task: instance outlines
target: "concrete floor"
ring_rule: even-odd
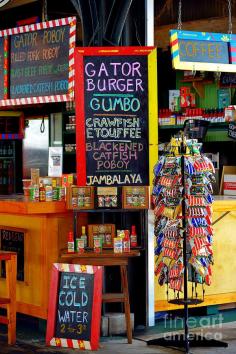
[[[173,349],[164,347],[147,345],[146,341],[154,338],[163,337],[163,335],[145,334],[136,335],[132,344],[127,344],[126,338],[116,337],[106,339],[102,337],[100,344],[100,348],[97,353],[106,354],[150,354],[154,353],[159,354],[176,354],[180,352],[186,352],[181,349]],[[195,332],[212,338],[219,339],[228,343],[228,348],[216,348],[212,347],[208,348],[191,348],[191,353],[196,354],[200,353],[207,354],[217,353],[234,354],[236,353],[236,322],[231,322],[229,323],[225,323],[220,326],[210,327],[206,327],[199,329],[195,329],[190,332]],[[24,353],[31,354],[35,353],[42,354],[70,354],[78,353],[78,350],[61,348],[47,347],[45,345],[44,340],[40,339],[27,338],[27,339],[17,338],[17,344],[14,346],[8,346],[6,343],[6,336],[0,336],[0,354],[19,354]],[[83,351],[84,354],[92,353],[88,351]]]

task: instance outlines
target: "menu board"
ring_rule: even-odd
[[[53,264],[50,290],[46,340],[48,345],[58,346],[73,347],[81,349],[90,349],[94,350],[98,348],[100,331],[102,284],[102,267],[96,267],[80,265],[64,264]]]
[[[220,80],[220,87],[236,87],[236,73],[221,73]]]
[[[74,96],[74,52],[76,37],[76,17],[68,17],[39,23],[35,23],[14,28],[0,30],[0,105],[5,107],[8,106],[69,101],[73,100]]]
[[[229,64],[229,54],[228,43],[221,41],[203,40],[199,40],[179,39],[179,53],[180,61],[189,62],[217,63],[222,63]]]
[[[56,328],[55,335],[59,338],[68,338],[73,339],[78,337],[83,340],[90,340],[91,334],[91,326],[93,294],[94,276],[93,274],[87,274],[71,272],[62,272],[60,276],[60,281],[58,293],[58,304],[56,322]]]
[[[10,38],[10,98],[30,97],[41,96],[47,96],[64,94],[68,92],[69,51],[70,24],[63,26],[51,27],[40,30],[14,34]]]
[[[22,281],[24,281],[24,238],[25,234],[24,230],[20,229],[16,229],[5,227],[3,228],[1,225],[0,230],[0,236],[1,250],[5,251],[9,251],[16,252],[17,254],[17,280]],[[6,277],[5,263],[6,262],[2,262],[1,269],[1,277]]]
[[[84,120],[85,138],[86,184],[91,185],[109,186],[110,185],[149,185],[148,132],[148,81],[147,56],[143,55],[119,55],[117,56],[85,56],[83,65],[84,77],[84,116],[80,118]],[[80,127],[79,122],[76,126]]]
[[[3,99],[4,97],[4,41],[3,37],[0,37],[0,99]]]

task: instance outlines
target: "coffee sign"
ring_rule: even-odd
[[[172,58],[172,62],[174,69],[197,71],[197,70],[217,72],[235,72],[236,56],[236,35],[230,34],[207,32],[200,32],[176,30],[170,30],[170,43]]]
[[[111,55],[104,55],[102,50],[96,55],[86,55],[86,50],[81,57],[78,50],[76,70],[81,70],[78,74],[78,94],[76,100],[81,103],[77,105],[77,146],[81,146],[77,150],[78,182],[82,185],[101,185],[105,186],[114,185],[149,185],[149,158],[148,121],[149,116],[148,83],[148,57],[141,51],[135,55],[131,52],[124,55],[118,49],[115,56],[110,49]],[[82,79],[83,89],[79,89]],[[83,104],[83,112],[80,108]],[[83,175],[83,165],[85,166]],[[84,143],[81,147],[82,140]]]

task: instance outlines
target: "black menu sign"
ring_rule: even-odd
[[[9,251],[16,252],[17,254],[17,280],[22,281],[24,281],[24,238],[25,234],[24,230],[5,227],[0,226],[0,236],[1,250],[5,251]],[[6,276],[5,267],[5,262],[2,262],[1,271],[1,276],[4,277]]]
[[[69,47],[70,25],[60,26],[33,31],[15,34],[10,37],[10,98],[16,98],[42,96],[46,96],[66,94],[68,90],[69,52]]]
[[[148,140],[148,81],[147,58],[145,55],[119,55],[117,56],[84,56],[84,103],[85,137],[86,183],[90,185],[149,185]]]
[[[91,330],[92,308],[93,300],[94,278],[93,274],[70,272],[61,272],[60,277],[58,293],[58,300],[55,329],[55,336],[58,338],[64,338],[91,341]]]
[[[236,87],[236,73],[227,73],[223,72],[222,74],[221,72],[220,81],[220,86],[223,87]]]
[[[3,99],[4,97],[4,41],[3,37],[0,37],[0,99]]]

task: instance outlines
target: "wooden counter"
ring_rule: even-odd
[[[214,238],[213,242],[214,264],[212,267],[213,274],[212,279],[212,284],[209,286],[205,286],[205,302],[196,306],[204,306],[220,304],[232,303],[236,302],[236,278],[234,275],[236,268],[236,232],[235,234],[236,226],[236,196],[235,198],[223,196],[216,196],[213,205],[213,218]],[[170,304],[166,301],[166,287],[164,286],[160,287],[155,276],[155,312],[170,310],[178,308],[181,308],[181,306]],[[173,294],[171,290],[169,292],[169,299],[173,298]],[[201,284],[198,287],[199,298],[201,293]],[[191,290],[189,287],[189,294],[191,294]]]
[[[24,238],[23,247],[24,261],[23,265],[24,277],[23,281],[17,281],[17,311],[26,314],[45,319],[47,318],[47,313],[49,286],[50,275],[52,263],[57,262],[59,257],[59,251],[67,246],[67,235],[69,230],[73,230],[73,216],[71,210],[69,213],[64,202],[32,202],[16,199],[0,199],[0,219],[1,239],[5,236],[5,243],[9,242],[9,247],[13,246],[12,245],[6,232],[3,237],[3,230],[23,230]],[[0,297],[4,294],[4,287],[5,280],[0,277]]]

